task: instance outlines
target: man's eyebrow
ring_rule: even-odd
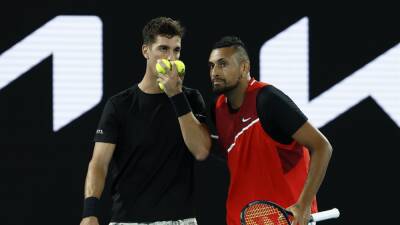
[[[164,47],[169,48],[169,46],[167,45],[162,44],[156,47],[159,47],[157,48]]]
[[[220,58],[216,60],[214,61],[216,62],[220,62],[225,61],[225,58]],[[210,61],[209,61],[209,63],[215,63]]]

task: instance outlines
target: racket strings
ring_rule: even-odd
[[[289,225],[289,223],[281,211],[274,207],[269,205],[261,204],[255,204],[246,209],[245,218],[246,225]]]

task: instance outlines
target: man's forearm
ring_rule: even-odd
[[[102,193],[105,185],[105,182],[107,173],[107,169],[103,168],[95,163],[94,162],[90,162],[89,164],[88,171],[85,183],[85,198],[90,197],[95,197],[99,199],[100,199]]]
[[[208,131],[206,127],[198,121],[191,111],[190,112],[178,118],[180,126],[184,141],[188,148],[197,160],[204,160],[208,156],[211,146],[211,139]]]
[[[311,151],[311,161],[308,174],[303,190],[299,199],[299,202],[306,205],[310,205],[320,186],[324,178],[332,152],[332,146],[328,143],[318,147],[321,149],[316,149]]]

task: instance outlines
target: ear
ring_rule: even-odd
[[[144,58],[149,59],[149,45],[145,44],[143,44],[142,47],[142,53],[144,57]]]
[[[250,62],[248,61],[243,61],[241,65],[241,70],[242,74],[249,74],[250,70]]]

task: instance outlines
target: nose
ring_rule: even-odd
[[[177,54],[173,51],[173,49],[169,50],[171,51],[168,51],[167,59],[171,61],[177,60],[179,58]]]
[[[212,78],[220,77],[218,76],[220,75],[216,72],[218,72],[217,68],[218,70],[217,66],[215,66],[210,69],[210,74]]]

